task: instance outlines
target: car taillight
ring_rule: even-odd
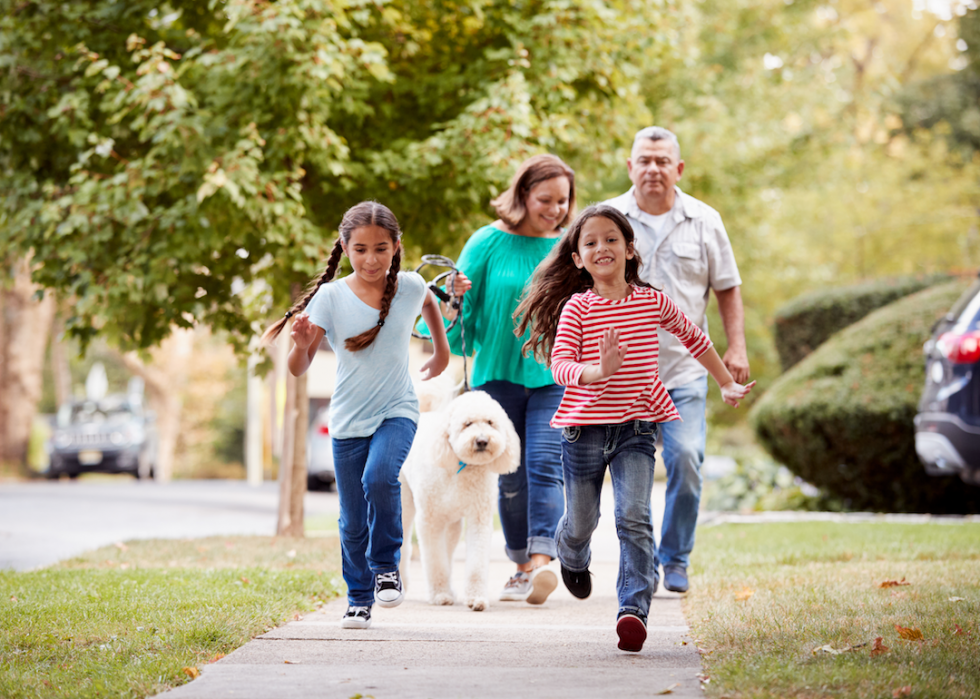
[[[329,430],[328,425],[324,424],[323,424],[319,426],[318,430],[317,430],[319,434],[324,435],[329,435]]]
[[[972,331],[964,334],[950,333],[944,333],[939,339],[938,344],[939,348],[949,361],[955,364],[975,363],[980,361],[980,331]]]

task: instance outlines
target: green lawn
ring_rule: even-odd
[[[700,528],[692,564],[692,589],[685,601],[687,615],[703,655],[709,697],[980,697],[980,524],[807,523],[728,525]],[[871,652],[877,638],[888,651]],[[921,632],[921,640],[904,640],[901,635],[914,636]],[[908,583],[882,587],[890,581]]]
[[[946,525],[796,523],[716,526],[700,528],[692,566],[692,589],[684,604],[704,660],[708,697],[980,697],[980,524]],[[41,571],[25,573],[0,572],[0,697],[144,697],[188,681],[196,669],[269,629],[317,607],[341,590],[338,538],[329,534],[301,539],[246,537],[143,541],[103,548]],[[922,640],[902,640],[898,628],[921,632]],[[877,637],[888,652],[871,653]],[[905,584],[881,587],[887,580]]]
[[[322,604],[343,588],[339,576],[339,546],[336,538],[276,539],[269,537],[216,537],[181,541],[142,541],[100,549],[41,571],[24,573],[0,572],[0,697],[143,697],[189,681],[199,666],[230,652],[256,636]]]

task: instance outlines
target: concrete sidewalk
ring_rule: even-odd
[[[615,594],[619,549],[612,518],[612,493],[603,493],[602,516],[593,544],[593,594],[585,601],[573,598],[561,585],[543,606],[494,600],[515,566],[504,558],[502,534],[496,532],[491,563],[491,607],[485,612],[471,612],[462,602],[450,607],[436,607],[426,604],[420,561],[412,561],[412,585],[403,604],[391,610],[374,606],[372,627],[367,630],[341,630],[339,620],[346,608],[346,599],[334,600],[319,611],[260,636],[213,665],[207,666],[199,679],[163,695],[169,699],[244,697],[255,699],[323,697],[346,699],[359,696],[381,699],[518,698],[610,698],[649,697],[669,688],[675,697],[700,697],[700,659],[681,609],[681,596],[660,590],[652,602],[646,645],[640,653],[619,652],[614,625],[618,606]],[[455,590],[462,590],[463,568],[462,544],[454,563]],[[662,488],[655,490],[655,509],[662,510]]]

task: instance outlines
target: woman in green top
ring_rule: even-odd
[[[564,499],[560,441],[561,431],[548,426],[562,399],[564,388],[556,385],[549,368],[521,354],[525,338],[515,337],[513,317],[527,280],[561,237],[561,229],[575,213],[574,171],[554,155],[537,155],[521,164],[508,190],[491,202],[499,219],[475,232],[464,247],[456,267],[473,283],[466,295],[463,323],[448,333],[453,352],[461,354],[460,330],[464,330],[466,350],[474,354],[472,385],[490,394],[503,406],[520,436],[524,450],[518,472],[500,476],[498,504],[508,557],[518,565],[514,576],[507,582],[499,599],[542,604],[557,585],[557,575],[546,567],[556,556],[555,531],[564,510]]]

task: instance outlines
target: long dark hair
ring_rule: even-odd
[[[393,213],[384,205],[371,201],[358,203],[345,213],[339,228],[339,236],[332,249],[325,269],[320,276],[312,280],[302,298],[296,302],[287,314],[269,327],[261,338],[263,343],[269,343],[279,335],[291,316],[304,311],[320,287],[325,283],[332,281],[336,274],[343,251],[343,245],[349,244],[352,231],[360,227],[372,225],[380,227],[389,233],[393,244],[397,245],[401,237],[401,230]],[[370,329],[354,337],[345,339],[345,348],[352,352],[359,351],[370,345],[376,337],[384,323],[397,288],[397,276],[400,269],[401,251],[400,245],[395,252],[386,279],[386,285],[382,299],[378,323]]]
[[[634,258],[626,260],[625,281],[634,286],[650,287],[639,276],[641,260],[634,246],[635,235],[625,215],[610,206],[594,205],[588,207],[581,212],[545,259],[536,268],[513,317],[515,321],[515,335],[521,337],[530,327],[530,336],[522,348],[522,355],[532,354],[539,361],[549,366],[562,308],[573,294],[582,292],[594,286],[594,281],[588,272],[575,266],[572,255],[577,252],[583,226],[589,219],[601,216],[613,222],[622,231],[628,250],[633,250]]]

